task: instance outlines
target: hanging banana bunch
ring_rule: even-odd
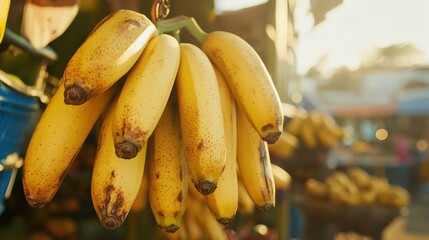
[[[250,215],[255,208],[267,210],[275,206],[275,188],[287,188],[291,179],[286,172],[270,162],[268,146],[280,140],[283,130],[283,110],[278,94],[264,64],[254,49],[239,36],[226,32],[204,32],[192,17],[179,16],[175,18],[150,20],[143,14],[129,10],[119,10],[105,17],[93,30],[71,58],[64,71],[63,80],[43,115],[31,139],[24,164],[23,179],[25,196],[30,206],[43,207],[53,199],[79,150],[98,119],[102,122],[92,176],[91,193],[94,208],[103,226],[109,229],[115,229],[121,226],[129,212],[146,206],[150,208],[160,229],[172,236],[185,236],[186,229],[201,225],[201,235],[217,239],[227,239],[222,226],[232,222],[238,211]],[[180,29],[187,29],[199,44],[180,42]]]

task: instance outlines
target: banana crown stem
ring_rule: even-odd
[[[158,34],[168,33],[172,33],[172,34],[175,38],[179,40],[179,31],[183,28],[184,28],[201,44],[203,43],[207,35],[207,33],[201,28],[193,17],[191,17],[180,15],[182,16],[179,16],[167,19],[159,19],[156,24],[157,24]]]

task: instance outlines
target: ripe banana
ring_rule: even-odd
[[[203,231],[201,227],[197,221],[195,216],[193,215],[197,214],[187,210],[184,215],[184,226],[189,234],[188,235],[188,240],[201,240],[203,235]]]
[[[339,132],[337,131],[341,131],[336,125],[334,120],[325,113],[322,112],[318,110],[313,110],[309,113],[309,117],[310,117],[312,122],[315,129],[317,129],[316,134],[318,139],[323,146],[328,147],[332,147],[336,144],[337,144],[339,140],[341,137]]]
[[[149,177],[149,193],[150,205],[155,218],[158,225],[166,231],[171,233],[176,232],[180,228],[186,204],[185,202],[188,194],[188,175],[186,161],[183,154],[183,146],[181,140],[180,120],[179,117],[176,97],[172,94],[170,99],[152,136],[153,138],[153,157],[150,158],[148,167]]]
[[[309,149],[314,149],[316,148],[318,144],[318,140],[316,134],[317,130],[318,132],[320,130],[316,128],[315,127],[312,123],[312,119],[307,116],[304,120],[304,123],[301,132],[300,137],[305,146]]]
[[[238,205],[237,165],[236,151],[237,141],[237,132],[235,102],[234,98],[231,94],[226,81],[217,68],[214,67],[218,82],[221,100],[226,144],[226,157],[225,170],[220,176],[218,181],[217,188],[212,194],[207,195],[207,204],[219,223],[225,225],[230,223],[234,220]]]
[[[180,48],[181,52],[179,68],[177,78],[177,89],[184,151],[192,181],[198,191],[204,195],[210,194],[216,189],[219,176],[224,170],[226,158],[226,152],[225,135],[223,123],[221,101],[215,73],[212,64],[205,54],[197,46],[187,43],[181,43]]]
[[[6,24],[8,16],[10,5],[10,0],[0,0],[0,43],[2,42],[6,28]]]
[[[145,15],[129,10],[119,10],[109,15],[99,22],[83,43],[74,54],[66,66],[64,73],[64,81],[65,85],[64,100],[66,104],[79,105],[91,98],[103,92],[111,86],[130,70],[141,54],[144,48],[151,38],[155,37],[156,31],[156,27]]]
[[[269,144],[268,146],[270,154],[283,158],[288,158],[292,156],[295,150],[298,146],[299,142],[298,138],[286,131],[283,131],[280,137],[277,142],[273,144]]]
[[[244,185],[243,180],[240,178],[242,177],[238,175],[238,198],[239,202],[238,209],[239,212],[246,215],[250,215],[253,214],[255,207],[255,205],[253,201],[250,197],[248,192]]]
[[[260,138],[257,132],[250,123],[243,111],[238,106],[237,111],[237,157],[239,172],[247,191],[257,207],[263,210],[268,210],[275,206],[275,184],[274,177],[272,172],[270,158],[267,143]]]
[[[128,160],[121,159],[116,156],[113,142],[112,131],[113,119],[118,97],[116,97],[114,103],[110,106],[106,115],[99,135],[98,146],[93,168],[91,183],[91,197],[94,208],[103,226],[108,229],[115,229],[121,226],[130,211],[139,191],[143,176],[146,158],[146,149],[147,145],[145,144],[140,152],[135,158]]]
[[[304,122],[305,120],[308,116],[308,112],[304,108],[298,107],[300,108],[296,108],[296,112],[295,113],[285,126],[285,131],[297,137],[299,137],[304,126]]]
[[[119,98],[114,120],[113,131],[114,140],[117,157],[128,159],[135,157],[154,130],[164,110],[173,87],[179,65],[180,55],[179,45],[176,39],[171,36],[166,34],[162,34],[150,40],[144,50],[142,55],[130,71],[124,85]]]
[[[278,189],[288,189],[291,183],[291,177],[289,173],[278,165],[272,163],[271,165],[275,183],[275,188]]]
[[[139,191],[134,201],[132,207],[131,205],[130,213],[134,212],[135,213],[139,213],[143,212],[147,205],[148,201],[148,177],[147,168],[146,166],[143,174],[142,179],[142,180]]]
[[[72,163],[95,123],[118,89],[119,85],[115,84],[109,90],[80,106],[65,105],[63,97],[64,89],[64,85],[61,83],[43,113],[35,129],[28,146],[23,167],[22,178],[25,197],[29,205],[33,207],[43,207],[50,202],[58,190]]]
[[[193,198],[189,198],[187,204],[187,209],[189,209],[189,212],[192,212],[192,216],[203,230],[204,236],[200,239],[221,240],[228,240],[226,233],[224,231],[224,226],[217,222],[215,217],[206,205],[202,202],[197,201]]]
[[[210,59],[219,69],[226,79],[235,98],[238,104],[243,110],[248,118],[263,140],[270,144],[277,141],[283,129],[283,111],[280,99],[273,82],[264,64],[257,53],[245,40],[234,34],[221,31],[216,31],[207,34],[203,42],[201,47],[206,54]]]

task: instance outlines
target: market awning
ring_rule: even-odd
[[[330,105],[329,108],[334,116],[343,117],[356,117],[360,118],[373,117],[382,117],[391,115],[396,112],[396,103],[388,103],[390,104],[376,105],[363,104],[361,105],[344,105],[340,106]]]
[[[397,99],[397,103],[396,114],[401,115],[422,115],[429,114],[429,92],[424,92],[418,93],[416,92],[413,94],[398,96]]]

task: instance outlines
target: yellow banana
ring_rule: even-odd
[[[118,89],[119,85],[115,85],[111,89],[80,106],[76,106],[66,105],[63,99],[64,85],[60,84],[56,92],[53,96],[43,113],[35,129],[28,146],[23,167],[22,178],[25,197],[30,206],[35,207],[43,207],[50,202],[58,190],[72,163],[95,123]]]
[[[172,233],[178,231],[181,225],[183,215],[185,210],[186,200],[188,193],[188,175],[186,161],[183,154],[183,146],[181,140],[180,120],[177,107],[176,95],[172,95],[152,136],[153,138],[153,158],[150,158],[148,167],[149,173],[149,193],[150,205],[155,218],[158,225],[166,231]]]
[[[284,119],[282,105],[278,93],[270,76],[263,62],[257,53],[245,40],[234,34],[222,31],[216,31],[207,34],[203,42],[201,47],[206,54],[210,59],[219,69],[225,77],[238,104],[243,110],[258,133],[263,140],[271,144],[277,141],[283,129],[283,123]]]
[[[142,180],[139,191],[131,207],[130,212],[139,213],[143,212],[147,205],[148,201],[148,174],[146,168],[148,167],[145,167],[144,174],[143,172]]]
[[[315,127],[312,122],[311,118],[307,116],[304,120],[304,123],[301,132],[300,137],[305,146],[309,149],[314,149],[317,147],[318,143],[316,132],[320,129],[315,128]]]
[[[190,210],[187,209],[184,215],[184,224],[183,224],[189,234],[188,235],[188,240],[201,240],[203,235],[203,231],[201,227],[195,218],[195,213]]]
[[[267,143],[260,138],[257,132],[250,123],[243,111],[238,106],[237,111],[237,159],[241,178],[250,196],[257,207],[263,210],[268,210],[275,206],[275,186],[274,177],[272,172],[270,158]]]
[[[249,215],[253,214],[255,207],[255,205],[252,199],[250,198],[249,193],[248,193],[240,176],[238,176],[238,201],[239,199],[238,211],[239,211],[243,214]]]
[[[301,107],[297,108],[295,113],[285,126],[285,131],[297,137],[299,137],[304,126],[304,121],[308,116],[308,111],[303,108],[299,108]]]
[[[187,204],[187,214],[189,210],[189,212],[199,225],[202,229],[203,235],[201,239],[214,240],[228,240],[226,233],[224,231],[224,226],[217,222],[215,217],[204,202],[197,201],[193,198],[189,198]]]
[[[146,158],[146,151],[147,145],[145,144],[140,152],[134,159],[126,160],[116,157],[113,142],[112,132],[113,118],[118,97],[110,107],[107,114],[104,118],[98,141],[98,146],[93,168],[91,183],[91,197],[94,208],[103,226],[108,229],[115,229],[122,225],[131,209],[139,191],[143,176]]]
[[[276,143],[268,145],[269,150],[270,154],[283,158],[288,158],[292,156],[295,150],[298,146],[299,142],[298,138],[286,131],[283,131],[279,139]]]
[[[197,46],[187,43],[181,43],[180,48],[181,52],[179,68],[177,78],[177,89],[184,151],[192,181],[198,191],[204,195],[210,194],[216,189],[218,179],[225,167],[226,155],[226,148],[220,96],[215,73],[210,61],[204,53]]]
[[[344,129],[342,128],[338,125],[337,124],[335,120],[331,115],[327,114],[323,114],[322,117],[322,122],[325,128],[333,134],[339,140],[343,138],[345,134]]]
[[[143,14],[129,10],[120,10],[112,13],[99,22],[83,43],[74,54],[68,63],[65,69],[64,74],[65,85],[64,100],[67,104],[78,105],[99,94],[107,89],[127,73],[138,59],[149,40],[155,36],[157,31],[155,25]]]
[[[173,87],[180,60],[180,52],[179,45],[176,39],[171,36],[166,34],[162,34],[150,40],[144,50],[142,55],[130,71],[125,82],[119,98],[114,120],[113,131],[116,153],[118,157],[128,159],[135,157],[154,130],[164,110]]]
[[[289,173],[278,165],[272,163],[271,165],[274,178],[275,184],[276,189],[288,189],[291,183],[291,177]]]
[[[199,216],[200,223],[203,228],[206,232],[209,240],[226,240],[228,239],[226,234],[224,231],[224,227],[219,223],[217,221],[215,217],[210,211],[206,205],[204,205],[203,204],[201,213]]]
[[[0,43],[2,42],[4,34],[5,33],[7,20],[10,6],[10,0],[0,0]]]
[[[236,117],[235,102],[234,98],[231,94],[226,81],[216,67],[214,67],[218,82],[222,106],[226,145],[226,158],[225,169],[219,178],[216,190],[211,194],[207,195],[207,204],[219,223],[226,225],[230,223],[234,220],[238,205],[237,166],[236,149],[237,143],[236,126]]]
[[[334,120],[325,113],[324,113],[319,110],[313,110],[309,112],[309,118],[310,116],[312,122],[315,129],[317,129],[316,133],[317,137],[322,145],[325,147],[333,147],[338,141],[340,136],[336,134],[337,127]]]

